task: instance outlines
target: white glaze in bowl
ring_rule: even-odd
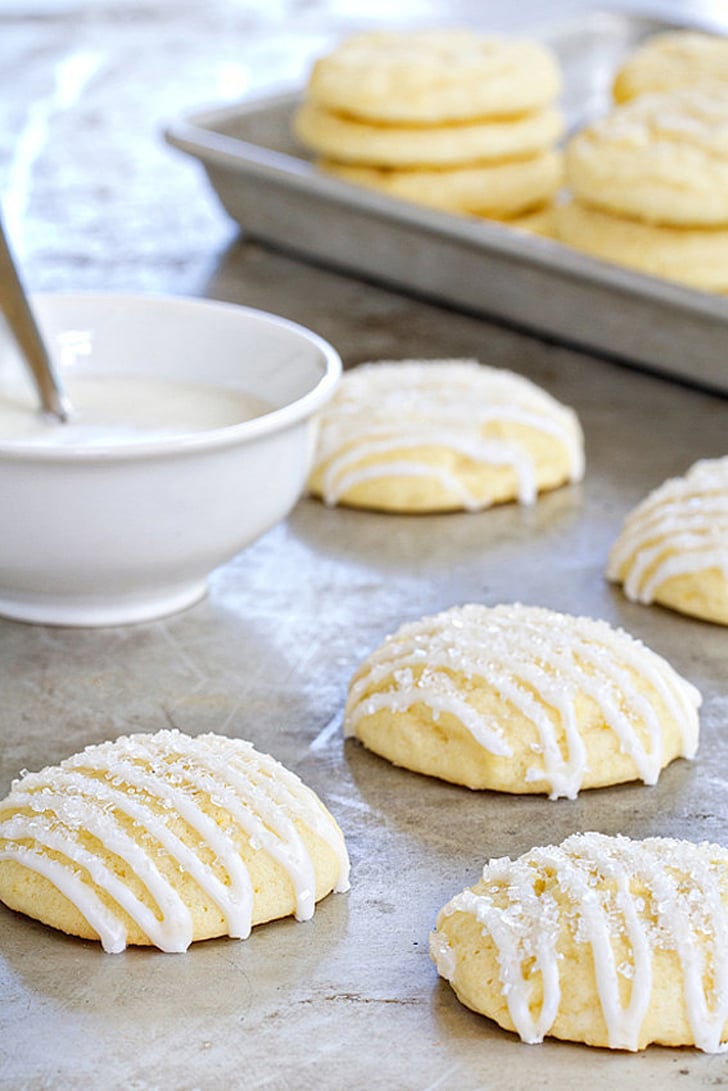
[[[94,294],[50,295],[34,296],[34,312],[62,376],[72,385],[74,376],[164,380],[225,388],[268,403],[272,410],[241,423],[121,444],[95,443],[51,445],[0,439],[0,495],[4,526],[0,541],[0,614],[20,620],[50,624],[96,626],[147,621],[187,607],[205,594],[208,574],[287,515],[301,494],[309,471],[314,440],[314,414],[331,397],[342,367],[336,351],[317,335],[282,318],[235,305],[192,299]],[[0,329],[0,384],[16,383],[22,367],[7,333]]]

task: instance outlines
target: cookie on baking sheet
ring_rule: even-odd
[[[691,30],[673,30],[651,36],[626,59],[617,72],[613,85],[613,94],[616,101],[622,103],[647,93],[668,91],[683,87],[691,87],[703,81],[717,81],[728,85],[728,38]]]
[[[323,170],[346,181],[382,191],[388,195],[448,212],[486,216],[498,219],[510,218],[540,207],[550,201],[560,187],[564,175],[561,152],[547,151],[528,158],[435,169],[387,169],[357,166],[326,160],[319,164]]]
[[[652,492],[628,515],[608,556],[607,578],[622,584],[628,599],[645,604],[658,603],[685,614],[728,626],[728,457],[697,461],[683,477],[670,479]]]
[[[693,758],[698,745],[700,693],[659,656],[637,640],[604,622],[516,604],[491,607],[469,604],[402,626],[366,659],[350,682],[343,731],[396,765],[472,788],[575,798],[580,789],[638,780],[654,785],[663,767],[679,756]]]
[[[654,276],[674,281],[699,290],[728,293],[728,228],[689,228],[650,224],[593,208],[575,199],[553,205],[550,220],[552,234],[560,241],[586,254]]]
[[[311,918],[315,903],[330,892],[348,888],[348,858],[341,830],[315,794],[279,763],[243,741],[212,734],[192,738],[177,731],[164,730],[152,735],[138,734],[97,745],[40,772],[23,774],[0,805],[0,900],[9,907],[71,935],[100,940],[106,952],[119,953],[129,944],[155,946],[167,952],[185,951],[191,942],[218,936],[247,937],[252,925],[293,914],[300,920]]]
[[[493,504],[516,499],[527,504],[535,501],[538,493],[581,478],[584,470],[583,436],[576,414],[529,380],[510,371],[484,366],[473,360],[442,360],[434,361],[387,361],[363,364],[345,373],[333,398],[321,414],[319,438],[308,489],[328,503],[402,513],[482,509]]]
[[[555,56],[547,47],[535,41],[490,37],[465,29],[428,29],[403,31],[383,30],[356,34],[340,43],[331,53],[316,62],[310,76],[307,93],[311,101],[332,112],[383,123],[436,124],[480,118],[512,117],[539,109],[552,102],[561,90],[561,76]]]
[[[709,1053],[722,1051],[728,1038],[728,851],[722,846],[663,838],[639,840],[590,832],[571,836],[557,846],[538,847],[513,860],[507,857],[489,861],[478,884],[458,894],[442,908],[430,938],[430,952],[440,975],[449,981],[461,1002],[533,1044],[548,1036],[614,1049],[637,1051],[653,1043],[671,1046],[694,1046]]]
[[[582,204],[613,214],[649,223],[685,228],[728,228],[728,86],[713,85],[639,97],[581,130],[568,143],[565,155],[566,184]]]
[[[296,136],[318,155],[346,164],[384,168],[449,167],[472,163],[483,164],[499,160],[527,158],[550,149],[563,136],[564,116],[553,106],[513,118],[486,120],[479,119],[442,125],[385,125],[368,122],[332,112],[310,102],[304,102],[295,114],[293,125]]]

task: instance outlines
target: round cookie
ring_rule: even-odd
[[[722,1052],[728,1036],[728,851],[722,846],[663,838],[637,840],[589,833],[571,835],[559,846],[538,847],[513,860],[507,857],[489,861],[478,884],[459,893],[440,912],[430,940],[431,955],[440,975],[449,981],[461,1002],[533,1044],[549,1036],[606,1048],[638,1051],[653,1043],[671,1046],[694,1046],[706,1052]]]
[[[607,578],[623,585],[624,592],[630,600],[646,604],[655,602],[685,614],[728,626],[728,456],[718,459],[697,461],[683,477],[670,479],[648,495],[627,517],[621,531],[610,552],[607,567]]]
[[[392,361],[363,364],[345,373],[333,398],[320,417],[319,439],[308,489],[327,503],[404,513],[483,509],[493,504],[516,499],[530,505],[539,492],[582,479],[584,467],[583,438],[577,415],[530,381],[509,371],[483,366],[472,360]]]
[[[348,858],[341,830],[316,795],[272,757],[256,752],[248,742],[211,734],[193,738],[168,729],[153,735],[132,735],[91,747],[53,767],[20,776],[0,806],[0,898],[7,906],[69,934],[100,941],[105,951],[117,954],[129,944],[154,945],[167,952],[184,952],[192,941],[226,935],[246,939],[253,925],[292,914],[300,921],[312,917],[315,903],[330,892],[348,889]]]
[[[529,158],[438,169],[387,169],[349,165],[323,159],[319,165],[326,171],[348,182],[379,190],[391,196],[444,211],[506,219],[536,208],[550,200],[561,185],[563,168],[561,152],[547,151]]]
[[[581,788],[600,787],[638,779],[654,785],[662,768],[678,756],[693,758],[698,744],[700,693],[663,659],[628,634],[603,622],[520,605],[481,606],[471,603],[403,626],[367,658],[350,682],[343,731],[395,764],[471,788],[575,798]]]
[[[340,163],[383,168],[421,167],[460,167],[466,164],[479,164],[511,158],[522,159],[550,149],[562,137],[564,126],[563,115],[552,106],[515,118],[421,126],[386,125],[371,123],[334,113],[310,102],[304,102],[294,116],[293,129],[300,141],[318,154]]]
[[[309,100],[333,112],[385,123],[437,124],[481,118],[511,117],[538,109],[553,101],[562,89],[558,64],[551,50],[535,41],[489,38],[466,29],[435,29],[416,31],[379,31],[360,33],[349,38],[315,64],[308,83]]]
[[[690,88],[660,95],[646,95],[625,105],[581,130],[567,145],[565,157],[566,183],[579,201],[603,211],[652,223],[681,227],[723,227],[728,225],[728,85],[708,88]]]
[[[626,102],[646,93],[670,91],[683,87],[692,87],[701,82],[716,81],[728,84],[728,38],[690,30],[676,30],[653,35],[629,56],[619,69],[614,79],[613,96],[618,103]]]
[[[553,233],[558,240],[583,252],[608,262],[629,267],[641,272],[677,282],[702,291],[728,292],[728,228],[682,228],[644,223],[592,208],[579,201],[574,200],[555,205],[552,214]]]

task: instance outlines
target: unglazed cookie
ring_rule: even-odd
[[[565,163],[567,184],[579,201],[603,211],[656,224],[690,228],[708,228],[728,226],[728,86],[715,85],[709,88],[690,88],[664,94],[644,95],[581,130],[567,145]]]
[[[627,517],[620,533],[610,552],[607,568],[607,578],[622,584],[627,597],[634,601],[647,604],[656,602],[685,614],[728,625],[728,457],[696,462],[684,477],[670,479],[648,495]]]
[[[321,415],[318,445],[308,488],[327,503],[404,513],[483,509],[495,503],[518,499],[521,503],[532,504],[540,491],[582,479],[584,467],[583,436],[575,413],[528,380],[509,371],[483,366],[472,360],[386,361],[361,365],[345,373],[333,398]]]
[[[329,111],[311,102],[304,102],[294,117],[294,131],[302,143],[322,156],[342,163],[382,168],[449,167],[532,156],[549,149],[560,139],[564,128],[563,115],[553,106],[514,118],[472,121],[439,125],[383,125],[364,121]]]
[[[360,33],[349,38],[315,64],[309,80],[308,95],[314,103],[336,113],[385,123],[434,124],[478,118],[511,117],[538,109],[553,101],[561,89],[561,75],[553,53],[538,42],[487,37],[465,29],[434,29],[417,31],[379,31]]]
[[[156,946],[167,952],[184,952],[192,941],[225,935],[246,939],[253,925],[292,914],[301,921],[312,917],[315,903],[330,892],[348,889],[348,858],[341,830],[315,794],[279,763],[243,741],[211,734],[194,738],[168,729],[153,735],[131,735],[98,745],[40,772],[23,774],[0,805],[0,902],[71,935],[100,940],[105,951],[117,954],[129,944]]]
[[[639,841],[590,833],[573,835],[558,846],[538,847],[520,857],[490,860],[479,883],[455,896],[440,912],[429,946],[440,975],[449,981],[461,1002],[533,1044],[551,1036],[595,1046],[635,1051],[654,1043],[670,1046],[694,1046],[706,1052],[723,1052],[728,1034],[728,851],[721,846],[660,838]]]
[[[321,161],[320,165],[323,170],[348,182],[379,190],[391,196],[452,213],[478,215],[501,219],[513,217],[547,203],[559,189],[563,178],[563,165],[561,152],[549,150],[524,159],[515,158],[489,163],[470,164],[439,169],[412,168],[408,169],[388,169],[350,165],[328,160]]]
[[[662,768],[678,756],[693,758],[698,744],[700,693],[662,658],[631,636],[603,622],[521,605],[460,606],[403,626],[368,657],[350,681],[343,731],[395,764],[471,788],[575,798],[579,790],[636,780],[654,785]]]
[[[593,208],[575,199],[554,206],[551,221],[553,233],[558,240],[582,252],[614,264],[626,266],[647,274],[674,281],[699,290],[728,293],[728,228],[689,228],[650,224]]]
[[[687,30],[676,30],[654,35],[630,55],[617,72],[612,89],[616,102],[625,102],[646,93],[668,91],[683,87],[691,87],[705,81],[717,81],[728,85],[728,38]]]

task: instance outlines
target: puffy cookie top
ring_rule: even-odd
[[[562,88],[558,63],[550,50],[536,41],[486,37],[465,29],[429,29],[420,31],[376,31],[357,34],[341,42],[333,52],[317,61],[310,76],[308,93],[311,100],[331,110],[375,121],[411,123],[436,123],[521,114],[552,102]]]

